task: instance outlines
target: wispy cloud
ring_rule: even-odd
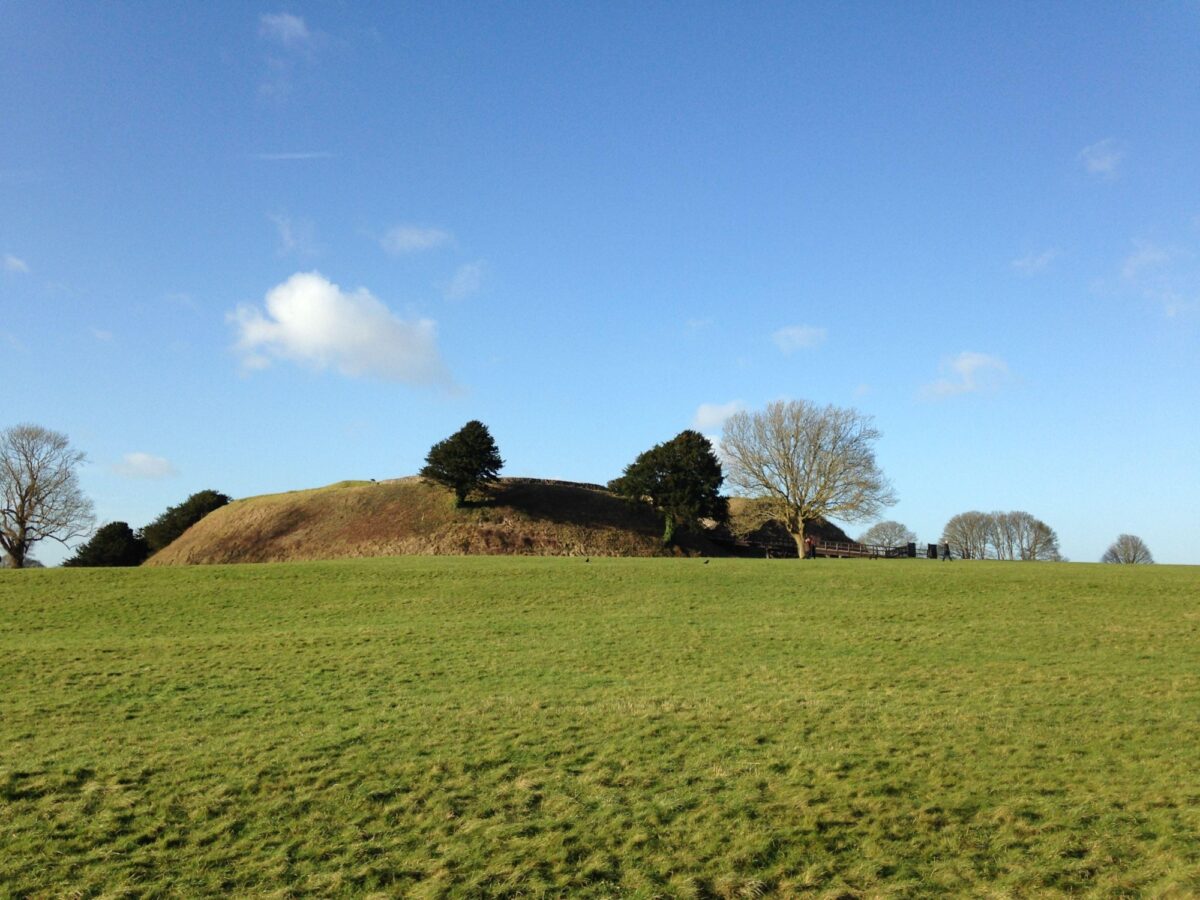
[[[700,404],[693,417],[693,427],[702,432],[708,432],[719,431],[729,417],[745,409],[745,404],[739,399],[722,404],[712,404],[708,403]]]
[[[685,330],[689,335],[712,327],[715,323],[715,319],[711,317],[704,317],[700,318],[690,318],[685,323]]]
[[[262,161],[301,161],[333,158],[333,154],[328,151],[288,151],[286,152],[273,152],[252,154],[251,158]]]
[[[1116,178],[1120,164],[1126,155],[1123,147],[1115,138],[1107,138],[1083,148],[1079,153],[1077,157],[1089,174],[1106,179]]]
[[[259,15],[258,34],[271,48],[265,59],[267,71],[258,88],[259,95],[268,99],[281,100],[291,94],[297,62],[311,62],[315,59],[319,35],[310,29],[304,19],[289,13],[282,12]]]
[[[298,273],[266,293],[264,309],[244,304],[227,317],[239,332],[236,347],[248,369],[268,368],[274,360],[287,360],[319,370],[330,368],[350,377],[369,377],[414,385],[451,385],[451,379],[436,346],[436,324],[430,319],[405,320],[397,316],[365,288],[345,291],[316,272]]]
[[[1132,250],[1121,262],[1121,273],[1124,289],[1134,291],[1143,298],[1159,306],[1167,317],[1173,318],[1181,314],[1200,308],[1200,273],[1196,265],[1196,254],[1186,247],[1166,246],[1143,240],[1134,240]]]
[[[315,238],[315,227],[309,219],[295,219],[283,214],[272,214],[267,217],[276,227],[279,237],[279,246],[278,251],[280,255],[286,255],[293,254],[305,256],[315,255],[319,250]]]
[[[477,260],[460,266],[444,289],[444,294],[447,299],[454,300],[464,299],[476,293],[481,289],[485,270],[485,266],[483,260]]]
[[[112,342],[114,335],[110,330],[95,328],[91,328],[90,331],[95,339],[102,342]]]
[[[259,21],[259,35],[290,49],[305,46],[312,42],[313,36],[303,18],[287,13],[260,14]]]
[[[802,325],[783,327],[772,334],[772,340],[783,353],[790,354],[799,350],[812,348],[823,342],[827,336],[827,332],[825,328]]]
[[[13,273],[27,274],[30,272],[30,268],[26,261],[12,254],[5,254],[0,261],[0,265],[5,271]]]
[[[1031,276],[1045,271],[1056,258],[1060,255],[1060,251],[1052,248],[1038,253],[1031,253],[1016,259],[1011,262],[1012,269],[1022,276]]]
[[[452,234],[440,228],[403,224],[389,229],[380,240],[380,244],[387,253],[394,255],[402,255],[430,250],[449,244],[452,240]]]
[[[178,474],[176,469],[170,461],[163,457],[143,452],[134,452],[125,454],[120,462],[114,464],[110,467],[113,472],[125,478],[136,479],[156,480],[168,478]]]
[[[1146,270],[1159,267],[1171,260],[1173,251],[1148,241],[1140,240],[1134,240],[1134,249],[1122,261],[1121,269],[1122,277],[1128,280],[1134,280]]]
[[[1008,378],[1009,372],[1007,364],[997,356],[975,352],[966,351],[943,361],[940,367],[944,377],[925,386],[922,393],[929,397],[947,397],[995,389]]]

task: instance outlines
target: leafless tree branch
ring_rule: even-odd
[[[51,539],[64,544],[89,533],[94,522],[92,502],[83,495],[78,484],[75,468],[85,460],[84,454],[71,448],[66,435],[27,423],[0,431],[0,547],[12,568],[24,568],[29,549],[40,540]]]

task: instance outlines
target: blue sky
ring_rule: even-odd
[[[353,3],[68,4],[0,2],[0,349],[7,381],[0,425],[33,422],[65,432],[90,457],[81,479],[101,519],[143,524],[193,491],[211,487],[239,496],[415,473],[430,445],[475,417],[490,425],[512,474],[607,482],[640,451],[691,426],[717,436],[722,414],[788,397],[857,407],[884,432],[876,454],[901,499],[890,514],[932,541],[950,516],[969,509],[1026,509],[1054,526],[1070,559],[1094,561],[1121,531],[1140,534],[1160,561],[1200,563],[1200,4],[432,4],[395,8]],[[51,562],[63,554],[41,545],[34,554]]]

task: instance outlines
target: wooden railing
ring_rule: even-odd
[[[936,556],[930,556],[929,547],[934,545],[915,544],[911,552],[909,545],[892,546],[821,540],[814,544],[815,556],[832,558],[870,558],[891,559],[914,558],[948,558],[948,545],[937,545]],[[791,541],[755,541],[730,536],[721,538],[712,538],[717,542],[743,550],[749,550],[777,557],[795,557],[797,553],[796,544]]]

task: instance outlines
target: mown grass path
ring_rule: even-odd
[[[583,560],[495,558],[400,559],[160,570],[0,572],[0,896],[190,896],[212,894],[478,896],[697,896],[1200,895],[1200,568],[894,561]]]

